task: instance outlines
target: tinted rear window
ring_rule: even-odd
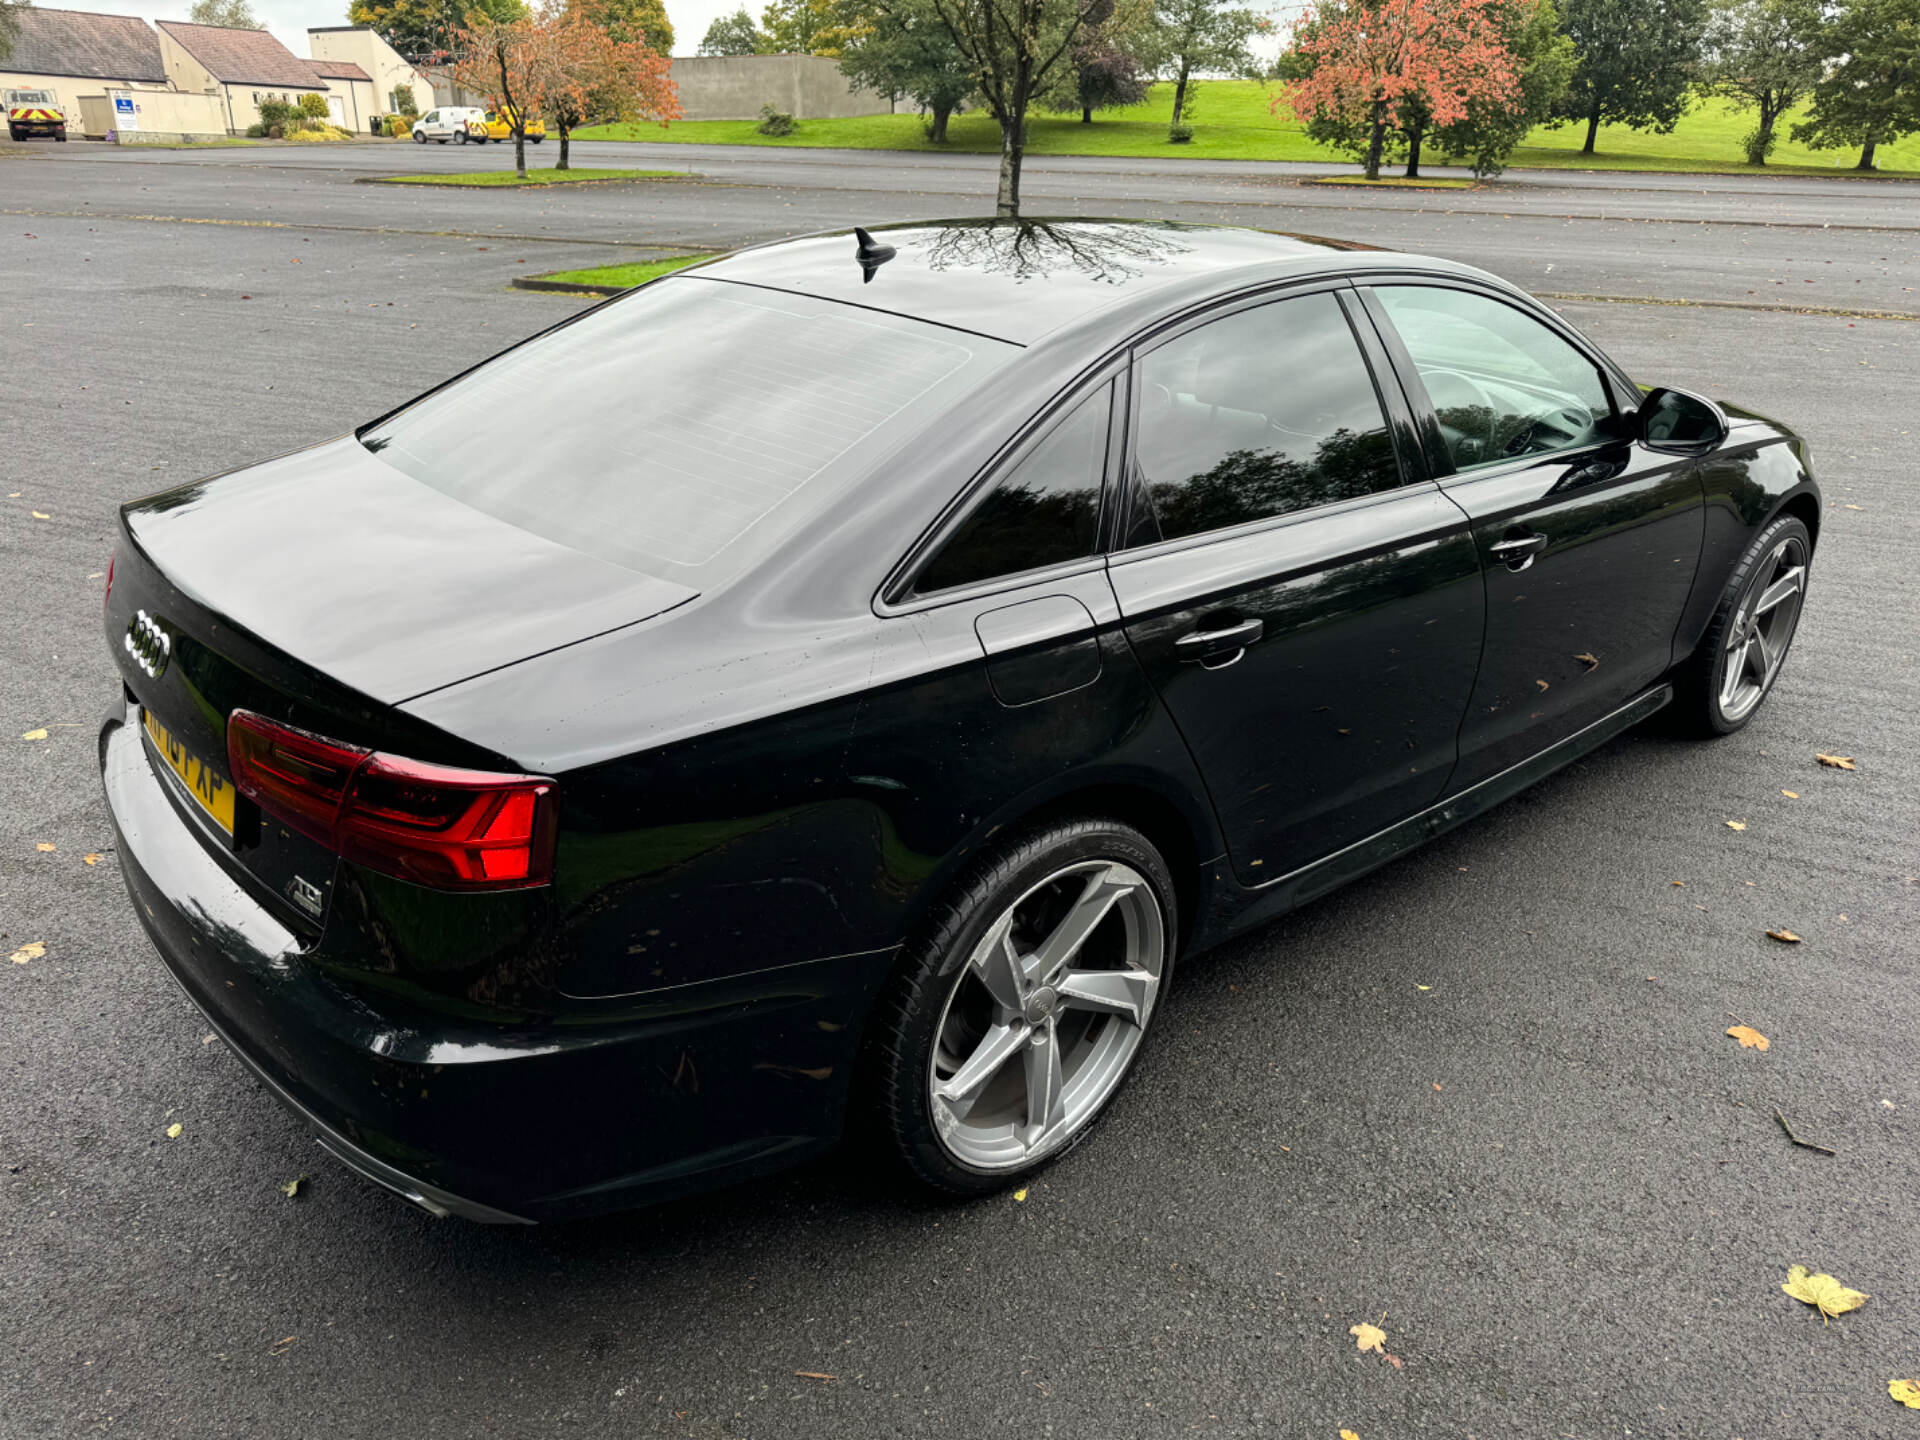
[[[809,297],[687,277],[659,283],[508,352],[360,435],[363,444],[396,469],[485,513],[602,559],[699,584],[746,561],[761,542],[841,495],[847,481],[910,436],[1017,350],[1000,342]]]

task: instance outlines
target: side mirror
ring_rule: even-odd
[[[1678,454],[1700,454],[1713,450],[1727,438],[1729,425],[1723,411],[1711,400],[1678,389],[1655,388],[1645,396],[1637,413],[1639,439],[1652,450]]]

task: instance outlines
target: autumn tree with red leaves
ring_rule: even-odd
[[[643,38],[615,39],[597,19],[593,7],[551,0],[537,12],[515,20],[497,21],[477,11],[454,33],[450,76],[460,88],[486,95],[512,129],[517,175],[526,178],[526,125],[536,115],[552,122],[561,137],[558,169],[569,169],[569,133],[588,120],[673,119],[680,113],[667,59],[651,50]]]
[[[1366,128],[1366,178],[1377,181],[1388,130],[1398,127],[1414,101],[1427,123],[1439,128],[1466,119],[1471,106],[1513,104],[1519,97],[1517,70],[1501,24],[1503,0],[1328,0],[1306,14],[1297,28],[1285,73],[1290,77],[1272,107],[1288,106],[1304,124],[1321,115]]]

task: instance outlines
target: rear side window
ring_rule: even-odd
[[[1132,543],[1194,535],[1393,487],[1400,479],[1386,420],[1364,357],[1334,294],[1322,292],[1239,311],[1179,336],[1149,353],[1139,364],[1140,395],[1135,454],[1153,524],[1132,526]]]
[[[362,443],[386,464],[485,513],[599,558],[699,587],[739,567],[796,519],[835,504],[858,504],[847,485],[1019,351],[1001,342],[802,295],[688,277],[662,281],[521,346],[360,434]]]
[[[1108,435],[1112,388],[1109,384],[1080,402],[1021,458],[942,546],[921,574],[915,590],[921,594],[979,582],[1090,556],[1096,548],[1098,513]]]

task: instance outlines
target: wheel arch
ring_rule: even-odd
[[[1820,532],[1821,512],[1819,498],[1812,489],[1801,489],[1789,495],[1776,509],[1765,523],[1770,525],[1773,520],[1782,516],[1791,516],[1800,520],[1808,529],[1812,549],[1817,552]]]

